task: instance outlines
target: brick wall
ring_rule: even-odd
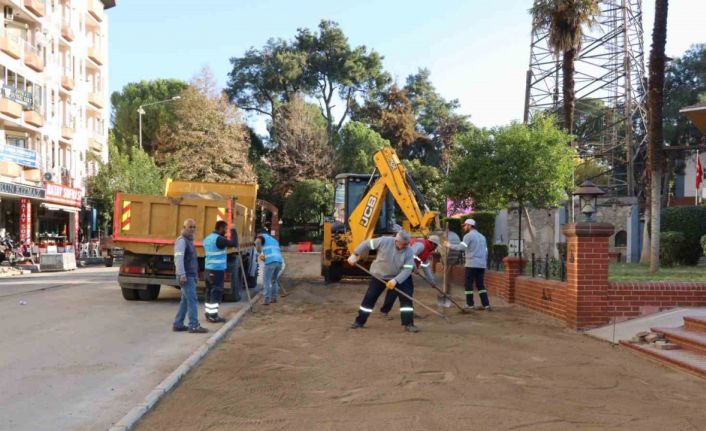
[[[565,298],[567,290],[567,283],[558,281],[521,276],[516,278],[515,287],[515,302],[521,305],[563,321],[565,320],[566,310]]]
[[[611,282],[607,297],[607,310],[606,323],[614,317],[619,321],[637,317],[676,307],[706,306],[706,283],[682,282]]]

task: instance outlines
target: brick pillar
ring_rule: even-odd
[[[596,223],[583,222],[565,225],[562,230],[567,239],[567,285],[565,319],[568,326],[577,330],[598,326],[605,323],[608,319],[607,298],[609,263],[609,237],[614,233],[614,226],[608,223]]]
[[[509,303],[515,303],[515,282],[517,277],[521,275],[526,264],[527,260],[521,257],[515,256],[506,256],[503,260],[505,267],[505,277],[506,277],[504,285],[499,291],[499,295]]]

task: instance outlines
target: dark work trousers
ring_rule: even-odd
[[[477,289],[483,306],[485,307],[489,306],[489,298],[484,283],[484,278],[485,268],[475,268],[465,267],[465,293],[467,305],[472,306],[474,305],[473,290],[473,285]]]
[[[224,292],[224,281],[225,271],[219,270],[205,270],[204,275],[205,283],[206,287],[205,292],[205,315],[214,317],[218,316],[218,312],[219,306],[222,301]]]
[[[390,312],[395,302],[399,296],[396,291],[388,289],[385,296],[384,302],[381,308],[380,307],[380,312],[386,314]]]
[[[369,282],[369,286],[361,304],[356,321],[361,324],[364,325],[374,308],[377,300],[383,291],[388,290],[385,284],[372,277]],[[400,308],[401,322],[403,326],[413,324],[414,313],[413,304],[411,300],[403,296],[399,295],[400,303]],[[414,289],[411,275],[403,282],[395,287],[411,297]]]

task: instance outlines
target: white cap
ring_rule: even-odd
[[[473,219],[470,218],[465,220],[464,224],[472,226],[476,226],[476,223],[474,219]]]
[[[442,244],[438,235],[430,235],[427,240],[437,245]]]

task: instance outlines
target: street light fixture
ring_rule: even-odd
[[[175,101],[181,99],[181,96],[174,96],[174,97],[167,99],[155,102],[140,105],[137,110],[139,117],[139,144],[141,149],[143,149],[142,128],[142,117],[145,113],[143,108],[149,106]]]
[[[585,221],[592,222],[592,215],[597,212],[597,198],[605,193],[603,190],[596,186],[589,180],[585,180],[579,187],[579,189],[573,194],[580,197],[580,211],[585,217]]]

